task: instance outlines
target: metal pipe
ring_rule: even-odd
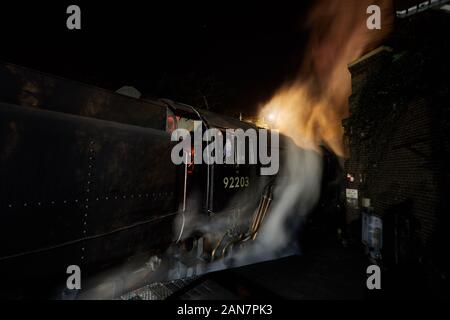
[[[182,224],[179,235],[176,241],[176,243],[179,243],[182,237],[183,231],[184,233],[185,221],[186,202],[187,192],[187,176],[188,160],[188,156],[186,152],[185,157],[185,161],[184,180],[183,201],[182,208]]]
[[[226,232],[222,237],[221,239],[213,250],[211,254],[211,262],[214,261],[216,251],[217,251],[226,235]]]
[[[253,219],[252,224],[250,228],[251,233],[252,233],[256,230],[256,226],[259,219],[260,214],[265,200],[264,201],[264,197],[262,197],[259,204],[256,212]]]
[[[270,203],[272,199],[273,198],[267,198],[265,209],[264,207],[262,213],[262,218],[260,220],[256,230],[252,237],[252,240],[255,240],[257,236],[258,232],[263,220],[264,220],[266,214],[268,210]]]
[[[184,183],[183,200],[183,205],[182,210],[184,213],[186,209],[186,205],[187,187],[187,180],[188,162],[188,155],[186,152],[185,157],[185,162],[184,179]]]

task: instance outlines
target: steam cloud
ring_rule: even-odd
[[[348,64],[359,58],[369,50],[375,48],[390,30],[393,18],[392,4],[390,0],[371,1],[365,0],[320,0],[312,9],[304,26],[309,32],[309,39],[305,57],[298,75],[294,80],[283,85],[263,108],[260,115],[273,119],[271,125],[290,137],[300,149],[290,145],[285,165],[288,173],[286,178],[278,183],[274,195],[274,201],[268,217],[263,225],[258,240],[245,251],[239,253],[237,258],[240,264],[276,258],[297,252],[295,233],[319,199],[322,166],[319,145],[325,145],[342,158],[346,153],[342,140],[343,132],[341,121],[348,115],[348,98],[351,92],[351,84]],[[366,24],[368,5],[378,4],[382,10],[382,30],[368,30]]]
[[[288,145],[288,152],[284,164],[284,175],[279,176],[273,196],[274,200],[256,240],[235,253],[228,265],[238,266],[261,261],[274,259],[301,252],[297,245],[297,236],[302,224],[319,199],[322,165],[319,147],[324,145],[333,151],[337,156],[343,157],[347,154],[342,140],[343,132],[341,121],[348,115],[348,99],[351,92],[351,82],[348,65],[370,50],[375,48],[390,30],[393,19],[393,10],[391,0],[320,0],[313,6],[303,27],[309,32],[309,38],[306,53],[297,77],[292,81],[284,83],[280,88],[261,110],[261,115],[271,121],[270,125],[291,138],[293,142]],[[368,5],[379,5],[382,10],[382,30],[367,30],[366,21],[369,16],[366,12]],[[224,268],[224,261],[219,261],[208,268],[210,271]]]
[[[305,51],[306,55],[296,78],[292,81],[285,83],[281,87],[262,109],[261,115],[271,121],[270,125],[291,136],[299,146],[317,150],[318,145],[325,144],[340,156],[345,156],[346,152],[342,143],[343,131],[340,121],[348,115],[348,98],[351,92],[351,81],[347,66],[368,51],[376,47],[390,30],[393,19],[393,10],[391,0],[319,0],[311,10],[305,23],[304,28],[309,32],[309,40]],[[366,12],[368,5],[380,5],[382,30],[367,30],[366,20],[369,16]]]

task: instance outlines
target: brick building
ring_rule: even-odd
[[[428,282],[434,282],[433,288],[440,290],[446,285],[449,274],[448,251],[450,247],[450,97],[449,90],[450,52],[447,32],[450,26],[450,15],[442,10],[430,10],[419,15],[396,21],[395,30],[385,46],[373,50],[349,66],[352,79],[352,94],[349,101],[350,115],[343,123],[350,156],[345,165],[347,177],[347,220],[350,236],[360,240],[361,220],[361,209],[363,205],[373,207],[373,212],[383,219],[383,243],[382,260],[386,267],[418,265],[423,269]]]

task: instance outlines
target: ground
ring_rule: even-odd
[[[285,258],[217,272],[206,275],[198,279],[172,297],[189,300],[204,299],[268,299],[272,298],[285,299],[363,299],[367,297],[366,282],[366,270],[368,263],[362,251],[353,247],[345,247],[337,242],[327,241],[308,247],[301,256],[293,256]]]

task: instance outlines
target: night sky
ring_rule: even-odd
[[[0,60],[16,63],[47,72],[114,90],[124,85],[133,85],[147,97],[164,97],[204,107],[204,95],[211,110],[237,115],[239,111],[249,114],[255,114],[258,106],[266,100],[287,79],[295,75],[302,60],[307,34],[301,27],[312,1],[304,0],[282,4],[276,0],[265,4],[259,2],[233,3],[224,1],[194,2],[173,2],[162,4],[144,4],[144,1],[109,2],[91,1],[25,2],[6,5],[2,3],[0,14]],[[69,4],[78,4],[82,11],[82,30],[71,31],[66,28],[66,9]]]

